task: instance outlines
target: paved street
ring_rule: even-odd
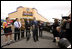
[[[26,41],[26,38],[23,39],[19,41],[3,47],[3,48],[60,48],[56,45],[57,44],[52,42],[53,36],[51,33],[48,33],[49,32],[43,31],[43,37],[41,38],[39,37],[39,41],[36,42],[34,42],[32,36],[31,37],[29,41]],[[4,36],[1,37],[1,46],[4,43]],[[32,35],[32,34],[31,34]]]

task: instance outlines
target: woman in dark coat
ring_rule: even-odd
[[[52,24],[53,28],[53,34],[54,38],[53,42],[56,42],[55,37],[59,36],[58,35],[57,30],[56,32],[56,27],[59,26],[58,19],[55,19],[53,25]]]

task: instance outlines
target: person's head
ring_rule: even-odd
[[[68,19],[67,22],[71,22],[71,19]]]
[[[71,18],[71,13],[69,16],[70,20]]]
[[[41,21],[41,25],[43,22],[44,21]]]
[[[19,21],[18,17],[17,19],[16,17],[16,21]]]
[[[6,17],[6,21],[9,21],[10,20],[9,17]]]
[[[35,16],[34,19],[35,20],[36,20]]]
[[[24,21],[23,17],[21,20],[22,21]]]
[[[54,19],[54,22],[57,23],[58,23],[58,19]]]
[[[28,21],[29,21],[28,17],[27,20]]]
[[[64,19],[63,18],[63,22],[66,22],[68,20]]]

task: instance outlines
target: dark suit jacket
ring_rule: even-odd
[[[58,35],[56,28],[56,27],[60,25],[57,23],[53,23],[52,27],[53,25],[53,33],[55,37]]]
[[[38,22],[37,21],[33,21],[32,24],[33,25],[35,26],[35,29],[38,29]]]
[[[43,28],[43,24],[40,25],[39,23],[39,29],[42,30]]]
[[[31,26],[30,20],[28,23],[26,20],[25,28],[26,26],[26,30],[30,30],[30,28],[27,28]]]

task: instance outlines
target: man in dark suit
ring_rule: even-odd
[[[42,33],[43,27],[43,23],[44,22],[40,21],[39,26],[39,36],[42,37]]]
[[[27,19],[25,27],[26,27],[26,32],[27,42],[29,40],[30,36],[30,25],[31,27],[29,19]]]
[[[32,24],[33,28],[33,36],[34,42],[38,41],[38,23],[35,18],[34,16],[33,26]]]

